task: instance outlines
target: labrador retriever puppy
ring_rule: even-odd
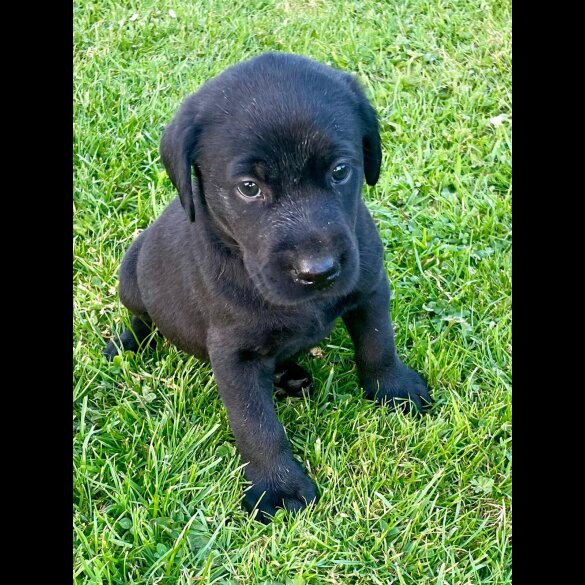
[[[187,98],[163,133],[160,152],[166,170],[178,194],[160,217],[137,237],[122,261],[119,278],[119,296],[132,315],[130,329],[108,344],[105,354],[111,358],[121,349],[136,350],[156,325],[160,333],[187,353],[210,361],[250,486],[243,500],[248,512],[258,508],[258,519],[266,523],[279,507],[298,511],[317,499],[315,487],[295,458],[273,405],[274,383],[293,392],[310,383],[310,376],[290,359],[316,344],[330,333],[338,316],[343,319],[354,344],[359,380],[367,399],[421,411],[432,402],[425,383],[417,373],[404,365],[396,354],[389,310],[389,286],[383,263],[383,247],[373,221],[360,195],[364,180],[374,186],[379,176],[382,155],[377,116],[355,77],[296,54],[268,53],[231,67]]]

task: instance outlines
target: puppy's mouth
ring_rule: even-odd
[[[308,289],[321,290],[325,290],[333,285],[337,279],[340,275],[340,270],[336,270],[333,274],[329,275],[321,282],[317,282],[311,278],[303,278],[296,276],[293,281]]]

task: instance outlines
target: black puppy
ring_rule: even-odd
[[[121,264],[119,294],[124,305],[133,313],[131,328],[107,346],[106,355],[115,356],[118,346],[135,351],[155,325],[166,338],[188,353],[211,361],[219,392],[225,405],[250,487],[244,499],[248,511],[258,504],[260,520],[265,521],[280,507],[298,511],[317,498],[315,487],[293,455],[272,403],[274,376],[297,383],[306,373],[289,359],[300,351],[312,347],[330,333],[338,316],[343,318],[353,341],[360,382],[367,397],[382,403],[402,401],[420,411],[432,401],[422,378],[398,360],[389,313],[389,288],[383,262],[383,245],[360,194],[364,178],[369,185],[377,183],[382,159],[377,116],[354,77],[300,56],[270,53],[231,67],[186,99],[162,136],[161,149],[162,160],[179,195],[158,219],[135,240]]]

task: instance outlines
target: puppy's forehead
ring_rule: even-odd
[[[342,157],[359,160],[361,137],[353,109],[347,104],[338,104],[333,108],[319,95],[309,101],[305,99],[293,99],[281,93],[270,99],[251,98],[249,102],[240,101],[233,115],[225,119],[216,132],[227,139],[224,152],[233,161],[238,161],[231,174],[238,174],[245,161],[257,163],[258,170],[269,175],[301,175],[309,165],[325,166]]]
[[[355,158],[357,149],[347,132],[340,131],[334,124],[323,126],[305,116],[291,114],[287,117],[272,121],[264,120],[253,128],[243,127],[234,139],[232,153],[234,160],[244,160],[256,162],[260,172],[277,175],[284,173],[288,175],[301,175],[308,165],[321,166],[330,164],[341,157]]]

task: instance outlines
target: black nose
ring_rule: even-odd
[[[302,284],[313,288],[320,289],[328,287],[336,280],[339,275],[340,269],[339,263],[329,256],[317,258],[306,258],[299,261],[295,272],[297,280]]]

